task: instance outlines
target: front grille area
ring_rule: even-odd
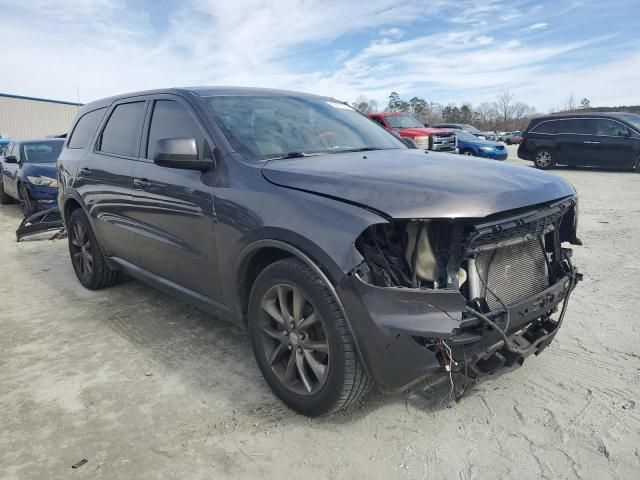
[[[564,212],[558,211],[550,215],[527,222],[514,222],[512,228],[493,227],[484,231],[478,237],[474,239],[472,246],[477,247],[499,243],[506,240],[527,236],[536,238],[547,232],[552,225],[557,225]]]
[[[501,307],[501,303],[485,286],[487,286],[507,305],[541,292],[549,286],[547,266],[543,249],[539,239],[535,238],[524,242],[481,252],[476,259],[476,264],[480,278],[480,293],[492,310]]]
[[[500,145],[493,147],[497,150],[503,150],[505,149],[504,146]]]
[[[450,150],[454,150],[456,147],[456,139],[455,134],[451,133],[439,133],[437,134],[432,134],[430,137],[430,149],[435,151]]]

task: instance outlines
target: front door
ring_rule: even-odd
[[[147,159],[136,163],[132,191],[134,208],[132,214],[136,224],[136,241],[143,268],[166,279],[212,298],[218,298],[217,263],[215,252],[213,186],[210,180],[211,174],[193,170],[169,168],[156,165],[153,161],[157,140],[171,138],[195,138],[200,156],[212,155],[211,142],[207,139],[198,119],[189,105],[178,96],[165,95],[154,98],[146,124],[143,144]]]
[[[595,147],[592,155],[592,165],[607,168],[617,168],[619,169],[632,167],[635,159],[634,156],[633,141],[630,130],[623,124],[611,119],[596,119],[597,131],[597,143],[592,145]]]

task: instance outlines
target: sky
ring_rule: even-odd
[[[368,0],[364,1],[256,0],[46,0],[12,1],[0,0],[0,56],[4,67],[0,76],[0,92],[85,103],[118,93],[155,88],[203,85],[232,85],[290,89],[326,95],[352,103],[360,94],[384,104],[392,90],[408,100],[415,95],[441,104],[493,101],[500,90],[508,88],[518,100],[534,106],[542,112],[561,108],[571,93],[579,100],[587,96],[593,106],[640,105],[640,0],[558,0],[550,1],[506,0]]]

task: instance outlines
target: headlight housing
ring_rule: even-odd
[[[486,152],[490,152],[494,150],[494,147],[488,146],[483,146],[478,148],[481,149],[479,150]]]
[[[421,148],[428,148],[429,144],[429,136],[417,136],[413,138],[414,142]]]
[[[57,179],[49,177],[43,176],[27,176],[28,181],[32,184],[38,186],[44,186],[56,188],[58,187]]]

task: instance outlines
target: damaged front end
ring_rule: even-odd
[[[357,338],[364,338],[366,346],[361,353],[370,373],[384,390],[397,390],[439,371],[457,371],[474,379],[506,367],[520,366],[528,355],[540,353],[552,340],[562,323],[570,294],[581,277],[571,262],[571,250],[562,246],[564,242],[580,244],[576,236],[577,220],[577,199],[570,197],[555,202],[494,215],[480,220],[468,219],[399,220],[371,226],[356,240],[356,248],[365,260],[338,286],[350,318],[366,319],[351,322]],[[551,318],[563,303],[557,319]]]

